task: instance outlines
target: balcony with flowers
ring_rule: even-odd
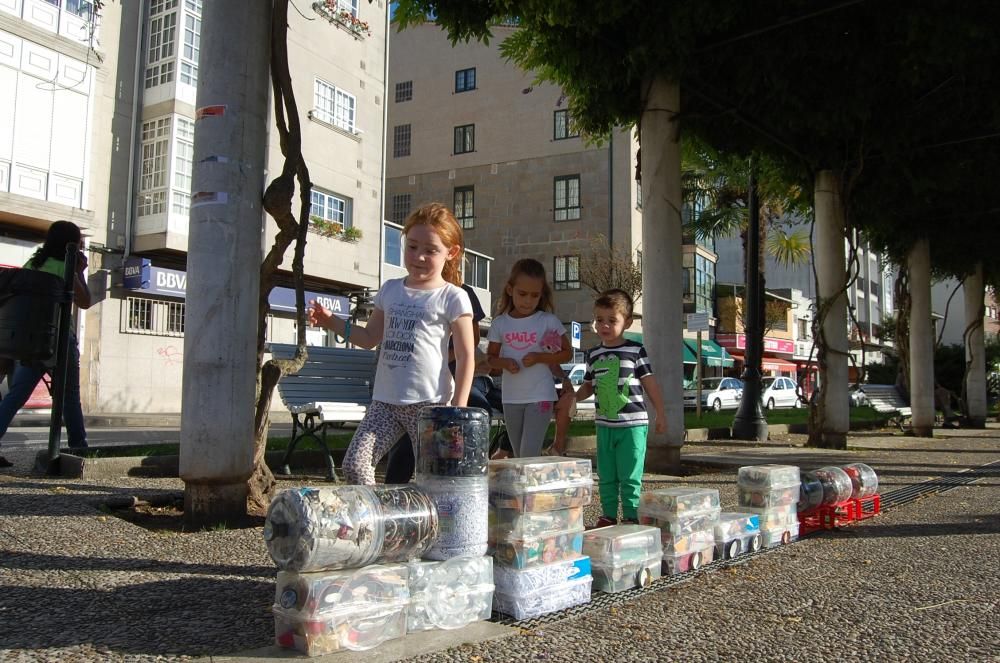
[[[356,16],[355,10],[346,6],[342,1],[334,0],[325,0],[321,2],[314,2],[312,6],[315,12],[329,21],[347,31],[356,39],[362,39],[371,35],[371,30],[368,22],[360,19]]]

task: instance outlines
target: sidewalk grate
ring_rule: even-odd
[[[772,548],[765,548],[755,553],[744,554],[733,560],[716,560],[695,570],[673,575],[663,576],[644,588],[635,588],[622,592],[612,594],[601,592],[594,593],[589,603],[525,620],[517,620],[497,612],[493,613],[491,620],[500,624],[525,629],[532,629],[567,618],[586,614],[591,611],[620,606],[646,594],[665,590],[692,579],[698,575],[721,568],[743,564],[756,557],[781,550],[785,545]],[[958,487],[970,484],[982,478],[1000,477],[1000,461],[994,461],[976,468],[969,468],[888,492],[881,496],[882,511],[904,505],[926,496],[943,493]]]

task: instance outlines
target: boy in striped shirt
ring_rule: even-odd
[[[617,524],[619,497],[622,505],[623,523],[636,523],[649,420],[645,402],[651,403],[655,412],[655,432],[659,434],[667,431],[661,392],[642,344],[624,338],[623,333],[633,322],[633,300],[627,293],[617,288],[602,292],[594,304],[594,327],[602,343],[587,352],[585,381],[576,392],[576,400],[582,400],[595,393],[595,420],[597,436],[597,469],[599,476],[599,493],[603,515],[597,520],[597,528]]]

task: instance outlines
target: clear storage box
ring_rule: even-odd
[[[745,466],[738,469],[737,482],[739,486],[754,489],[765,489],[790,487],[798,485],[800,480],[800,469],[796,466],[771,464],[767,465]]]
[[[628,562],[642,561],[652,557],[662,557],[661,533],[657,528],[648,526],[627,524],[593,529],[584,533],[583,553],[590,557],[593,566],[612,567],[619,566]]]
[[[797,483],[795,486],[776,488],[758,488],[754,489],[738,486],[738,504],[742,507],[771,508],[798,504],[800,487]]]
[[[542,536],[549,533],[579,529],[583,529],[583,507],[578,507],[536,512],[526,512],[515,509],[503,509],[496,507],[491,507],[489,517],[491,542],[513,538],[528,536]]]
[[[593,582],[593,590],[608,593],[615,593],[638,587],[646,587],[661,576],[662,561],[662,555],[658,553],[645,559],[640,559],[622,563],[616,566],[594,565],[592,570]]]
[[[535,512],[586,506],[590,503],[593,482],[589,459],[570,459],[559,457],[534,457],[497,460],[489,462],[490,504],[500,508]]]
[[[740,554],[748,552],[757,552],[762,547],[762,539],[760,531],[759,516],[753,513],[723,512],[716,523],[714,528],[716,547],[716,557],[722,559],[730,559]]]
[[[641,492],[639,510],[646,513],[652,517],[675,517],[681,515],[718,512],[720,508],[719,494],[718,489],[678,487]]]
[[[515,568],[523,568],[540,564],[549,564],[556,561],[577,557],[582,553],[583,533],[582,527],[577,529],[547,534],[543,536],[528,536],[503,540],[495,542],[493,554],[497,563]]]
[[[785,527],[774,528],[762,531],[763,547],[770,548],[789,543],[797,540],[799,535],[799,525],[797,522]]]
[[[518,620],[529,619],[590,602],[593,578],[588,575],[569,580],[557,585],[545,587],[520,594],[507,594],[498,591],[494,593],[494,606],[497,611]]]
[[[411,632],[431,629],[456,629],[473,622],[489,619],[492,610],[493,580],[493,558],[485,556],[472,557],[458,557],[443,561],[415,561],[408,563],[408,583],[410,599],[407,611],[407,631]]]
[[[591,562],[589,557],[579,556],[574,558],[566,559],[547,564],[533,566],[522,569],[516,569],[499,565],[494,567],[494,575],[495,591],[510,596],[519,596],[534,591],[563,584],[569,580],[591,575]]]
[[[663,561],[663,572],[670,575],[696,570],[704,565],[714,561],[715,546],[713,542],[695,541],[690,548],[682,551],[673,550],[664,552]],[[712,535],[711,530],[707,534]]]
[[[759,522],[759,526],[761,531],[786,528],[792,525],[798,524],[797,508],[793,504],[788,506],[769,508],[758,508],[746,507],[746,510],[757,515]]]
[[[408,570],[405,565],[376,565],[354,570],[299,574],[294,572],[281,571],[277,574],[275,603],[272,609],[275,621],[275,637],[277,646],[294,649],[311,657],[346,649],[360,651],[373,648],[390,639],[401,637],[406,634],[406,615],[409,593],[407,585]]]

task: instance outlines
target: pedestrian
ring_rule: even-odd
[[[489,367],[503,370],[502,395],[504,417],[514,457],[531,457],[540,455],[557,396],[550,367],[569,361],[572,355],[569,339],[562,322],[553,314],[553,296],[543,265],[534,259],[521,259],[514,264],[498,303],[497,314],[491,325],[488,337],[487,359]]]
[[[69,336],[69,352],[64,393],[62,418],[66,427],[69,448],[81,449],[87,447],[87,437],[82,410],[79,375],[80,371],[79,347],[75,332],[71,328]],[[43,244],[28,260],[23,268],[55,274],[60,279],[64,278],[66,248],[68,244],[81,244],[81,231],[73,222],[61,220],[51,224]],[[9,381],[10,390],[0,403],[0,442],[14,417],[27,401],[44,374],[50,370],[37,363],[17,362]],[[88,264],[85,254],[81,252],[77,256],[73,301],[80,309],[86,309],[93,305],[85,274]],[[8,467],[12,465],[6,458],[0,455],[0,467]]]
[[[584,382],[575,393],[577,401],[595,394],[595,424],[597,436],[597,467],[602,515],[597,522],[597,528],[617,524],[620,497],[624,523],[636,523],[648,432],[647,400],[652,404],[655,415],[655,433],[660,434],[667,432],[661,392],[642,344],[625,338],[623,333],[633,323],[633,301],[630,295],[618,288],[602,292],[594,303],[594,328],[602,343],[587,352]]]
[[[575,399],[573,395],[574,388],[572,384],[561,365],[551,365],[550,369],[554,382],[560,384],[562,390],[554,406],[555,425],[553,443],[546,453],[559,456],[565,453],[570,423],[576,411]],[[490,458],[494,460],[508,458],[512,455],[512,450],[508,437],[503,437],[498,448]]]
[[[335,316],[315,301],[310,302],[309,324],[333,330],[348,342],[369,349],[381,344],[371,402],[350,443],[343,467],[348,482],[367,485],[375,484],[374,467],[405,431],[416,442],[419,412],[423,407],[451,402],[454,406],[466,406],[472,381],[474,356],[471,303],[460,287],[463,252],[462,231],[453,214],[443,204],[431,203],[418,209],[409,216],[403,229],[405,277],[386,281],[375,296],[373,313],[365,327],[356,326]],[[448,337],[453,335],[457,378],[453,381],[447,366]]]
[[[415,462],[413,450],[416,446],[410,438],[408,434],[404,434],[391,448],[387,454],[385,480],[385,484],[407,484],[414,474]],[[477,350],[480,340],[479,322],[486,317],[485,313],[474,290],[468,285],[462,282],[461,287],[468,297],[472,308],[472,317],[473,347]],[[481,376],[475,376],[471,384],[467,406],[482,408],[489,414],[491,410]],[[448,363],[449,371],[454,379],[456,367],[453,338],[449,338],[448,353]]]

